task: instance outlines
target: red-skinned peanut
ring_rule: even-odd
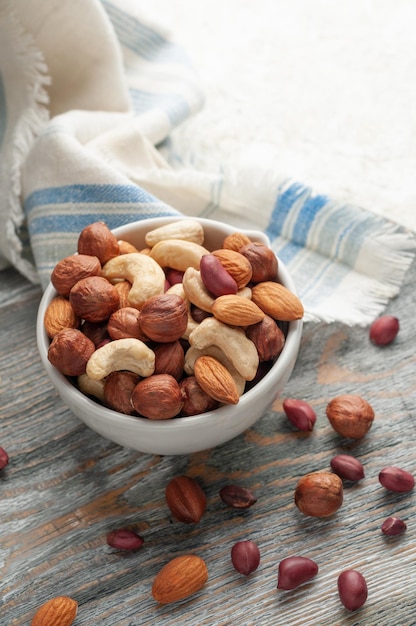
[[[370,326],[369,335],[370,340],[376,345],[381,346],[388,345],[393,342],[397,335],[400,327],[398,318],[391,315],[383,315],[375,320]]]
[[[138,549],[142,546],[144,542],[143,538],[139,535],[133,530],[129,529],[115,529],[117,530],[110,531],[107,536],[107,541],[108,545],[116,549],[121,550],[125,550],[129,551]]]
[[[350,569],[344,571],[339,575],[337,583],[339,596],[342,603],[349,611],[354,611],[362,607],[367,599],[368,593],[367,583],[363,575],[358,571]]]
[[[0,447],[0,470],[4,469],[4,467],[6,467],[9,462],[9,457],[6,451],[3,447]]]
[[[316,562],[309,558],[301,556],[292,556],[284,559],[279,563],[278,570],[278,580],[277,589],[291,590],[312,579],[318,572],[318,566]]]
[[[305,431],[311,431],[313,428],[316,421],[316,414],[312,407],[306,401],[290,398],[286,398],[283,402],[283,408],[289,420],[298,430]]]
[[[256,570],[260,563],[260,551],[256,543],[250,540],[243,540],[245,541],[240,541],[234,544],[231,550],[231,558],[234,568],[240,573],[247,576]]]
[[[379,474],[379,481],[382,486],[391,491],[396,492],[407,492],[413,489],[415,482],[413,475],[407,471],[398,467],[390,466],[383,469]]]
[[[401,519],[393,516],[389,516],[391,517],[386,518],[381,527],[382,533],[387,536],[396,536],[402,534],[406,531],[407,527],[406,523]]]
[[[361,462],[353,456],[345,454],[340,454],[333,457],[330,462],[331,468],[340,478],[352,481],[357,481],[364,478],[364,468]]]
[[[223,295],[236,294],[238,290],[238,287],[236,282],[232,276],[227,272],[218,258],[212,254],[207,254],[202,257],[200,263],[200,272],[201,278],[207,290],[216,297]]]

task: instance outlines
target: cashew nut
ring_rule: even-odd
[[[244,331],[239,328],[231,327],[221,322],[213,317],[208,317],[202,321],[194,331],[189,336],[190,345],[203,350],[208,346],[215,345],[221,349],[245,380],[251,380],[255,377],[259,363],[259,357],[255,344],[245,335]]]
[[[207,290],[203,282],[199,271],[192,267],[188,267],[183,276],[183,288],[188,299],[194,305],[207,312],[211,312],[213,303],[214,303],[215,299]]]
[[[98,399],[102,402],[105,400],[104,395],[104,380],[94,380],[85,373],[77,377],[77,382],[78,388],[83,394],[94,397]]]
[[[192,346],[186,351],[185,356],[184,371],[189,375],[193,375],[195,361],[200,356],[210,356],[214,358],[224,365],[231,375],[235,383],[239,397],[243,394],[246,382],[245,378],[238,372],[229,359],[218,346],[211,345],[202,350]]]
[[[250,287],[245,286],[238,291],[236,295],[240,296],[249,300],[251,300],[252,291]]]
[[[191,304],[185,293],[182,283],[176,283],[169,288],[165,293],[178,295],[183,298],[186,303],[188,307],[188,320],[187,327],[182,337],[184,339],[188,339],[191,332],[198,326],[198,322],[194,320],[191,314]]]
[[[177,270],[184,271],[189,267],[193,267],[199,269],[200,260],[202,256],[210,253],[207,249],[200,245],[194,242],[177,239],[168,239],[160,241],[154,245],[149,252],[149,256],[157,262],[162,267],[170,267]]]
[[[147,377],[153,375],[155,364],[155,353],[145,343],[138,339],[132,338],[122,338],[105,344],[101,347],[95,350],[88,361],[86,368],[86,373],[92,380],[100,380],[106,377],[113,371],[127,370],[135,373],[143,377]]]
[[[171,239],[191,241],[197,244],[202,245],[204,241],[204,231],[202,225],[197,221],[193,219],[182,219],[165,225],[148,232],[145,237],[145,241],[148,246],[152,247],[160,241]]]
[[[132,286],[129,293],[128,298],[130,305],[140,309],[146,300],[152,296],[164,293],[165,277],[163,270],[157,262],[148,255],[140,253],[129,253],[115,257],[107,262],[102,269],[102,275],[111,282],[123,279],[128,280]]]

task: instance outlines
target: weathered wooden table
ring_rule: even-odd
[[[367,328],[349,328],[342,325],[306,324],[298,363],[284,395],[310,401],[319,416],[313,433],[296,432],[282,413],[280,400],[252,429],[222,447],[187,456],[167,457],[147,455],[113,444],[86,428],[63,404],[42,371],[35,340],[35,319],[41,292],[11,269],[0,272],[1,384],[1,444],[9,453],[10,463],[0,474],[0,510],[1,626],[28,626],[37,606],[56,595],[66,594],[80,602],[75,626],[206,625],[322,625],[402,626],[416,624],[416,518],[415,495],[388,493],[378,482],[378,472],[385,466],[394,464],[416,473],[415,422],[416,391],[415,320],[416,264],[412,266],[400,296],[387,309],[400,319],[401,329],[393,345],[382,348],[370,344]],[[303,516],[294,506],[293,495],[297,480],[308,471],[328,468],[331,457],[338,452],[353,453],[364,463],[366,475],[362,481],[345,486],[344,504],[334,517],[322,520]],[[192,552],[205,558],[210,576],[204,589],[191,598],[173,605],[159,606],[151,597],[151,584],[157,572],[173,556]],[[343,440],[332,430],[325,416],[326,402],[340,393],[355,393],[369,400],[376,412],[376,420],[367,437],[357,442]],[[164,499],[165,486],[173,476],[184,473],[197,479],[207,493],[208,509],[199,524],[190,527],[171,518]],[[276,590],[278,561],[295,553],[315,559],[321,568],[315,580],[291,592]],[[366,606],[352,614],[342,607],[337,594],[337,575],[346,568],[358,568],[367,578],[369,594]],[[231,565],[230,550],[235,541],[249,538],[257,542],[262,556],[259,569],[247,578],[238,574]],[[117,553],[105,543],[108,531],[122,526],[132,526],[145,538],[143,547],[135,553]],[[246,512],[227,508],[218,496],[219,489],[230,482],[251,488],[259,500]],[[409,527],[404,535],[386,539],[379,527],[388,515],[402,516]]]

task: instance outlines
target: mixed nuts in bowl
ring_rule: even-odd
[[[73,254],[57,263],[39,306],[37,325],[38,349],[46,372],[63,400],[79,419],[101,435],[119,444],[152,454],[185,454],[214,447],[239,435],[258,420],[282,391],[292,372],[298,353],[302,330],[303,307],[295,292],[293,281],[284,265],[271,251],[268,238],[262,232],[238,230],[227,224],[207,219],[179,217],[163,217],[137,221],[110,231],[104,223],[96,222],[86,227],[79,235],[78,248]]]

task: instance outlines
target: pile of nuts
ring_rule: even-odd
[[[45,329],[50,340],[48,359],[62,374],[73,379],[80,391],[118,412],[158,420],[199,414],[216,408],[222,404],[237,404],[241,395],[267,371],[282,351],[285,341],[282,323],[303,318],[303,307],[297,296],[277,281],[278,261],[271,249],[239,232],[227,236],[218,250],[204,248],[204,229],[197,220],[181,219],[148,232],[145,237],[146,249],[138,250],[125,241],[119,241],[104,222],[96,222],[83,229],[78,238],[77,253],[60,260],[52,272],[51,281],[57,293],[48,306],[44,318]]]

